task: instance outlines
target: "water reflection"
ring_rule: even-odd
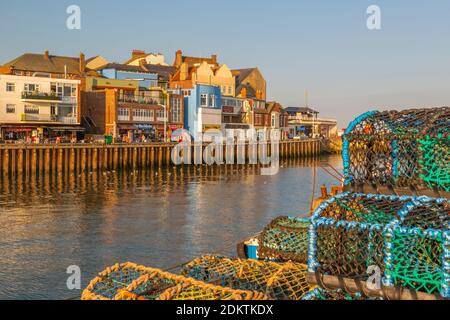
[[[321,163],[329,163],[342,170],[340,157],[334,156],[329,158],[289,161],[282,161],[279,174],[272,176],[261,176],[259,166],[179,167],[133,172],[92,173],[66,177],[44,176],[18,181],[3,180],[0,184],[0,254],[2,265],[0,269],[0,298],[14,299],[19,298],[67,298],[78,295],[80,291],[69,291],[66,287],[66,268],[71,265],[81,266],[83,288],[100,269],[117,262],[130,261],[165,269],[205,253],[235,254],[235,243],[258,231],[277,215],[298,215],[308,211],[311,195],[312,167]],[[330,185],[336,181],[323,171],[317,170],[318,182]]]

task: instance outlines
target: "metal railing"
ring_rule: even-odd
[[[59,96],[53,93],[39,92],[37,92],[23,91],[21,95],[22,99],[27,100],[41,100],[58,101],[62,101],[62,97]]]
[[[139,96],[133,95],[119,94],[118,97],[118,101],[124,103],[133,103],[151,105],[165,105],[165,99],[160,97],[155,97]]]

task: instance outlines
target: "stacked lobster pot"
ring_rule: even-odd
[[[309,281],[327,290],[342,290],[346,292],[358,292],[367,297],[380,297],[392,299],[435,299],[450,298],[450,204],[449,200],[450,180],[450,108],[416,109],[403,111],[369,112],[359,117],[349,125],[343,140],[343,155],[346,192],[322,203],[312,216],[309,229],[308,262]]]

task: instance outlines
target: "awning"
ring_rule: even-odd
[[[151,131],[153,128],[154,127],[150,124],[136,124],[135,127],[140,130],[147,131]]]
[[[82,132],[86,130],[82,127],[48,127],[46,128],[52,131],[56,131],[60,132],[65,131],[73,131]]]

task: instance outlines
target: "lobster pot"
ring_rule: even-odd
[[[435,294],[448,298],[448,254],[445,239],[448,232],[450,207],[448,200],[425,197],[374,195],[356,194],[347,192],[325,201],[314,213],[311,222],[309,237],[309,248],[308,271],[322,277],[329,276],[365,281],[377,270],[382,278],[382,284],[387,287],[400,287],[427,294]],[[321,279],[318,283],[324,285]]]
[[[343,152],[345,183],[347,191],[374,193],[409,195],[423,195],[450,198],[450,107],[441,108],[415,109],[403,111],[387,111],[383,112],[373,111],[365,113],[350,123],[343,137]]]
[[[259,247],[258,248],[258,254],[259,258],[280,261],[291,261],[307,264],[308,234],[310,221],[309,218],[300,218],[283,216],[275,219],[266,227],[258,238]]]
[[[400,286],[431,294],[438,294],[446,298],[450,298],[450,233],[449,229],[450,221],[450,201],[443,199],[436,199],[424,198],[414,202],[406,214],[405,218],[400,221],[394,221],[386,227],[385,238],[385,248],[386,252],[384,285],[389,286]]]
[[[367,300],[361,293],[357,293],[349,294],[344,291],[339,289],[335,290],[327,290],[320,288],[316,288],[311,291],[303,296],[302,300],[308,300],[312,301],[316,300],[320,301],[333,300],[333,301],[338,300]]]
[[[242,290],[235,290],[203,282],[190,278],[173,274],[156,269],[137,265],[133,263],[126,263],[122,264],[117,264],[105,270],[92,280],[83,292],[82,297],[83,300],[266,300],[269,298],[262,293]]]
[[[281,300],[300,300],[311,288],[306,279],[306,275],[307,269],[306,265],[291,262],[285,263],[277,263],[268,261],[246,260],[234,260],[224,257],[210,256],[206,256],[201,258],[194,260],[183,267],[182,274],[187,277],[191,277],[205,282],[218,284],[235,289],[262,292],[272,299]]]

